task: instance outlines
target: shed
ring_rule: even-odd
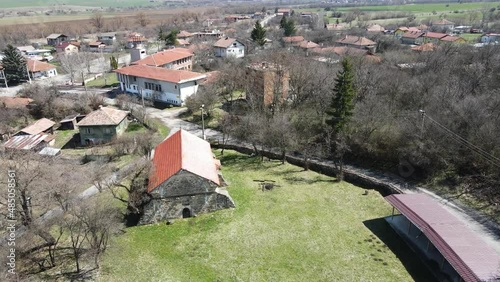
[[[74,114],[66,117],[62,120],[60,121],[60,125],[58,129],[59,130],[71,130],[78,129],[78,127],[77,123],[81,121],[85,116],[78,113],[79,114]]]
[[[38,120],[32,124],[22,129],[16,133],[15,132],[14,136],[25,135],[34,135],[43,133],[52,134],[53,132],[53,128],[55,124],[56,123],[51,120],[46,118],[43,118]]]

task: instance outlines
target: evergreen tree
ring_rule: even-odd
[[[2,61],[2,66],[4,67],[4,71],[7,81],[17,83],[27,79],[27,63],[25,59],[21,54],[16,48],[9,44],[3,52],[5,56]]]
[[[162,41],[166,41],[168,34],[167,34],[162,26],[160,26],[159,29],[158,36],[158,40]]]
[[[296,31],[296,28],[293,20],[291,19],[287,19],[284,15],[280,22],[280,28],[284,30],[284,35],[287,36],[291,36],[295,35]]]
[[[331,102],[330,107],[327,113],[329,117],[326,122],[331,126],[337,134],[345,131],[345,127],[353,113],[354,107],[354,98],[356,94],[354,83],[354,73],[352,65],[349,59],[347,58],[342,60],[342,69],[338,72],[334,89],[334,96]]]
[[[260,46],[263,46],[266,42],[265,38],[266,30],[261,24],[259,20],[258,19],[254,27],[254,28],[251,33],[251,39],[255,42]]]
[[[171,30],[171,32],[167,35],[165,39],[166,45],[178,45],[177,36],[177,35],[179,32],[178,30],[174,29],[175,30]]]
[[[114,70],[118,69],[118,62],[116,58],[117,57],[111,56],[110,59],[110,65],[112,70]]]

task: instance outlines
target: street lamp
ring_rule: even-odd
[[[202,122],[202,132],[203,140],[206,140],[205,132],[204,119],[204,104],[202,104],[200,108],[201,112]]]

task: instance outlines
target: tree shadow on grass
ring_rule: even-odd
[[[260,156],[237,155],[231,154],[226,154],[224,155],[220,155],[216,156],[220,159],[222,165],[229,165],[234,168],[239,169],[243,171],[247,170],[265,170],[282,165],[278,162],[269,162],[261,160]]]
[[[363,222],[364,225],[388,247],[390,251],[394,253],[415,281],[420,282],[431,282],[438,281],[431,272],[414,251],[409,248],[408,246],[389,225],[384,218],[378,218],[376,219],[368,220]],[[375,251],[380,251],[380,249],[376,249]]]
[[[314,178],[316,179],[310,179],[302,177],[294,176],[290,176],[288,177],[284,177],[284,180],[289,183],[294,184],[306,184],[325,183],[339,183],[335,179],[329,180]]]

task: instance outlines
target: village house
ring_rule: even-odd
[[[283,37],[282,40],[284,42],[285,46],[289,45],[296,46],[305,40],[303,36],[291,36],[289,37]]]
[[[448,35],[444,33],[430,32],[426,32],[423,36],[423,43],[432,43],[436,45],[439,44],[440,40]]]
[[[128,111],[124,111],[109,107],[100,106],[98,110],[91,112],[82,119],[77,124],[80,134],[80,141],[82,146],[105,143],[110,141],[124,133],[128,125],[127,117],[129,113]]]
[[[147,40],[142,34],[138,33],[132,33],[127,36],[127,48],[136,48],[141,47],[147,44],[148,41]]]
[[[437,21],[432,22],[432,27],[434,27],[441,30],[453,30],[456,24],[446,19],[442,19]]]
[[[413,47],[412,46],[411,50],[419,52],[428,52],[436,50],[437,46],[432,43],[428,43]]]
[[[82,115],[78,113],[76,114],[75,114],[67,116],[59,122],[60,126],[59,125],[58,130],[71,130],[78,129],[78,122],[79,122],[87,115]]]
[[[105,44],[106,45],[112,45],[115,43],[116,39],[116,32],[106,32],[108,33],[104,33],[98,34],[97,39],[98,42],[101,42]]]
[[[325,29],[326,29],[330,31],[335,31],[335,33],[339,33],[347,29],[346,25],[342,24],[338,24],[332,23],[334,24],[325,24]]]
[[[452,36],[448,35],[440,39],[440,42],[443,43],[464,44],[467,41],[463,38],[458,36]]]
[[[425,33],[424,32],[416,31],[407,31],[409,32],[405,32],[400,38],[402,44],[417,45],[422,44],[423,42],[423,37]]]
[[[303,40],[305,41],[300,42],[297,46],[302,49],[307,50],[317,48],[321,46],[316,43],[311,41]]]
[[[214,47],[215,55],[216,57],[220,57],[224,58],[228,57],[241,58],[245,56],[245,45],[236,39],[226,37],[226,38],[218,40],[213,46]]]
[[[311,12],[301,12],[300,16],[303,18],[310,19],[312,19],[313,15],[313,13]]]
[[[194,58],[194,54],[189,49],[183,48],[174,48],[161,51],[156,53],[145,57],[139,60],[131,62],[132,65],[144,65],[157,67],[175,70],[191,70],[193,65]]]
[[[45,62],[30,59],[26,59],[28,69],[29,73],[31,79],[46,78],[48,78],[53,77],[58,75],[56,66]]]
[[[103,52],[106,46],[104,43],[97,41],[92,42],[88,43],[88,51],[93,52]]]
[[[175,70],[146,65],[132,65],[130,66],[115,70],[117,74],[121,90],[134,94],[138,94],[140,98],[168,103],[173,105],[180,106],[184,103],[186,98],[196,93],[198,89],[198,83],[207,77],[203,74],[184,70]]]
[[[32,101],[33,103],[33,99],[28,98],[14,97],[0,97],[0,108],[15,109],[21,109],[26,108]]]
[[[376,42],[375,42],[364,37],[353,36],[349,35],[345,35],[344,37],[339,40],[336,41],[336,43],[342,46],[346,46],[361,49],[365,49],[369,50],[373,53],[375,53],[376,49]]]
[[[75,54],[79,52],[79,46],[77,46],[73,43],[67,42],[62,42],[64,43],[59,43],[59,44],[55,46],[56,50],[56,51],[58,54],[67,55]]]
[[[187,31],[183,30],[181,31],[177,34],[177,37],[178,41],[181,40],[186,40],[188,43],[194,35],[194,34],[191,33]]]
[[[292,9],[288,8],[278,8],[276,11],[276,15],[279,16],[290,16],[292,13]]]
[[[489,33],[481,36],[480,41],[481,43],[490,44],[499,44],[500,42],[500,34],[494,33]]]
[[[151,200],[144,207],[143,213],[138,224],[150,224],[180,218],[187,218],[201,214],[228,208],[234,208],[235,205],[227,190],[223,187],[225,183],[219,173],[220,161],[215,159],[208,142],[196,136],[181,129],[170,136],[155,148],[152,160],[153,168],[149,180],[147,191],[151,196]]]
[[[194,37],[203,41],[217,40],[223,37],[224,35],[223,33],[218,30],[208,30],[206,31],[193,33]]]
[[[51,46],[55,46],[63,42],[66,42],[68,38],[69,37],[63,34],[51,34],[46,38],[47,40],[47,44]]]
[[[385,28],[384,27],[377,24],[376,24],[369,26],[366,30],[368,31],[366,32],[377,33],[381,33],[385,31]]]
[[[271,106],[275,103],[281,103],[288,98],[289,84],[289,71],[279,65],[264,62],[260,63],[255,63],[248,66],[247,74],[251,79],[253,81],[252,86],[247,92],[246,98],[249,103],[258,107]]]
[[[229,15],[231,16],[226,16],[224,19],[225,22],[229,24],[239,22],[241,21],[250,19],[250,17],[249,16],[235,15]]]
[[[311,53],[318,55],[312,58],[320,62],[333,63],[339,63],[341,59],[347,56],[352,57],[356,57],[361,58],[365,61],[369,63],[375,63],[373,64],[379,63],[383,60],[381,57],[371,54],[370,51],[356,48],[341,46],[334,47],[329,47],[315,48],[311,50]]]

